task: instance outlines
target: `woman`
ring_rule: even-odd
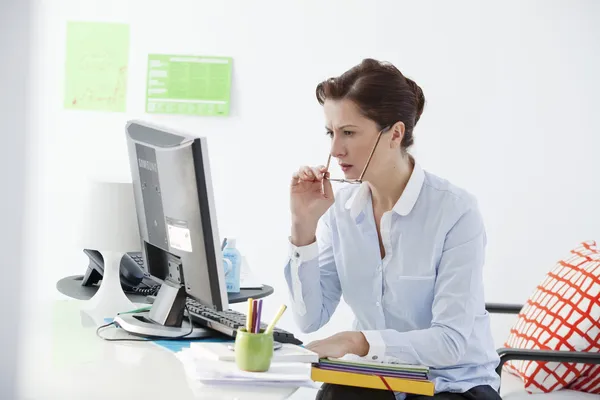
[[[392,65],[369,58],[340,76],[320,83],[316,90],[318,100],[324,109],[327,133],[331,140],[330,155],[338,161],[345,175],[344,185],[334,197],[327,167],[302,167],[294,174],[291,184],[291,251],[285,274],[292,300],[292,309],[297,322],[303,332],[313,332],[326,324],[335,310],[342,294],[355,315],[354,329],[311,343],[307,347],[323,357],[340,357],[352,354],[383,362],[393,359],[399,362],[427,365],[435,385],[436,399],[498,399],[499,376],[494,372],[499,361],[490,332],[489,317],[485,309],[482,276],[486,239],[484,227],[475,199],[470,194],[446,181],[423,170],[407,150],[413,144],[413,130],[422,113],[425,100],[421,89]],[[317,399],[394,399],[392,392],[324,384],[317,395]],[[421,399],[426,397],[408,395],[406,399]],[[405,398],[405,394],[397,393],[396,398]]]

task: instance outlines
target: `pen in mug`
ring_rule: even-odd
[[[247,303],[248,301],[248,310],[246,320],[246,331],[249,333],[253,332],[252,331],[252,322],[253,304],[253,300],[252,298],[248,298]]]
[[[282,305],[278,311],[278,312],[265,331],[266,334],[271,334],[273,331],[276,324],[283,314],[287,307],[286,305]]]
[[[258,300],[256,316],[255,328],[255,332],[253,333],[260,333],[261,322],[262,304],[263,300],[261,299],[259,300]]]
[[[251,333],[256,333],[255,330],[256,322],[257,318],[258,304],[258,300],[253,300],[253,311],[251,323]]]

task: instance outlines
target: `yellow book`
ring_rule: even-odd
[[[383,376],[384,380],[379,376],[349,372],[326,370],[313,366],[311,367],[311,379],[316,382],[320,382],[343,385],[388,390],[390,389],[396,392],[401,392],[405,393],[432,396],[434,395],[434,384],[430,381],[422,381]],[[390,387],[388,388],[385,383]]]

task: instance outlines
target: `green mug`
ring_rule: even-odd
[[[262,328],[259,333],[249,333],[243,328],[239,328],[237,331],[234,348],[236,364],[240,370],[254,372],[263,372],[269,370],[273,354],[273,347],[274,343],[273,334],[265,334]]]

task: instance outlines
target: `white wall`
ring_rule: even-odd
[[[286,256],[289,230],[288,187],[290,174],[301,164],[325,163],[328,149],[322,112],[313,95],[318,81],[339,74],[366,57],[390,60],[422,87],[428,102],[417,128],[414,152],[423,167],[477,194],[490,235],[485,278],[488,301],[523,302],[553,263],[581,239],[600,239],[600,193],[597,188],[600,165],[600,123],[594,114],[600,106],[600,48],[600,3],[595,1],[508,1],[492,4],[475,1],[432,2],[414,1],[231,1],[65,0],[39,2],[36,38],[38,51],[34,62],[36,91],[32,103],[36,135],[38,214],[35,221],[35,272],[31,282],[39,295],[55,299],[54,282],[65,275],[83,273],[87,260],[75,244],[76,233],[69,227],[78,210],[78,186],[91,175],[129,177],[124,130],[125,120],[139,117],[208,137],[221,235],[238,237],[240,246],[258,276],[277,289],[267,302],[267,316],[288,298],[282,271]],[[63,111],[65,29],[67,20],[125,21],[132,27],[127,114]],[[231,118],[144,115],[147,53],[171,53],[232,56],[234,63]],[[325,329],[304,339],[322,336],[350,326],[349,311],[343,307]],[[290,312],[280,325],[295,331]]]

